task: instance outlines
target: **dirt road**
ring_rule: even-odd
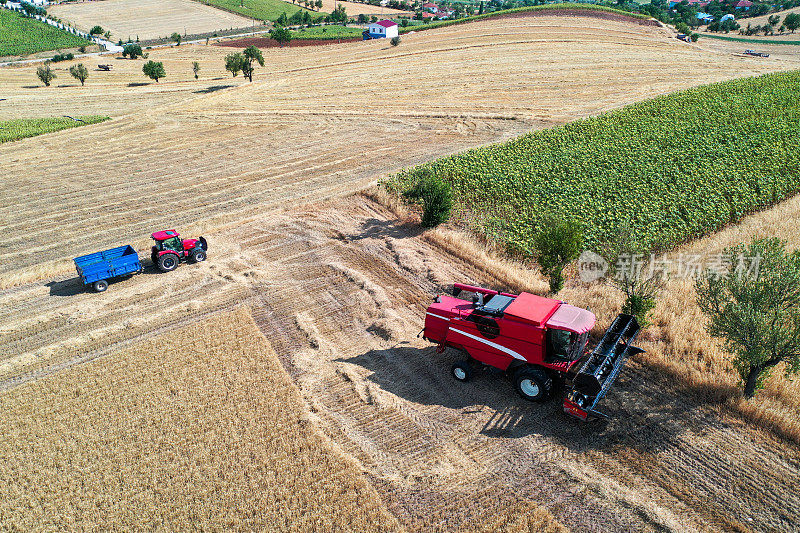
[[[544,504],[560,521],[575,530],[678,531],[790,531],[800,521],[800,501],[794,496],[800,473],[796,449],[695,402],[657,372],[634,360],[605,404],[613,419],[610,423],[579,424],[561,415],[559,404],[531,405],[518,398],[502,376],[484,372],[467,384],[454,383],[447,370],[457,354],[436,355],[433,348],[416,337],[427,300],[454,280],[508,287],[507,281],[484,273],[491,264],[460,260],[373,201],[358,196],[260,217],[246,224],[210,234],[211,254],[206,264],[183,266],[171,274],[145,274],[113,285],[104,294],[83,293],[74,279],[31,285],[0,293],[0,347],[6,358],[1,367],[4,387],[13,386],[33,369],[74,362],[122,347],[148,334],[246,303],[328,435],[360,462],[391,511],[411,530],[475,530],[497,513],[524,513],[521,502]]]

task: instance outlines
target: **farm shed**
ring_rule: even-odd
[[[720,22],[724,23],[725,22],[729,20],[735,20],[735,18],[733,14],[726,14],[721,17]]]
[[[397,37],[399,33],[399,29],[398,24],[390,20],[382,20],[375,23],[369,24],[368,29],[363,33],[364,39],[389,38]]]

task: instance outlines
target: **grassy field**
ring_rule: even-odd
[[[296,388],[246,310],[240,309],[147,341],[125,351],[0,395],[5,429],[0,436],[0,453],[4,458],[0,473],[0,528],[5,530],[122,529],[171,529],[326,530],[391,531],[400,529],[358,468],[315,427]]]
[[[705,32],[699,33],[700,37],[706,37],[714,39],[737,42],[756,44],[793,45],[800,45],[800,40],[783,40],[764,38],[740,37],[721,35]]]
[[[295,13],[301,10],[308,11],[313,16],[319,16],[318,12],[309,10],[294,4],[280,0],[235,0],[200,0],[205,4],[217,7],[252,18],[264,21],[275,21],[281,14],[285,13],[287,17],[291,17]]]
[[[95,24],[111,32],[113,41],[133,39],[156,39],[170,36],[174,32],[191,35],[235,28],[245,28],[254,26],[253,19],[226,12],[191,0],[105,0],[101,2],[70,2],[52,6],[47,9],[51,14],[71,23],[88,32]]]
[[[26,55],[45,51],[89,46],[93,44],[82,38],[59,29],[37,20],[21,16],[20,14],[7,10],[0,10],[0,57]]]
[[[18,119],[14,120],[0,121],[0,143],[12,141],[43,134],[58,131],[64,129],[77,127],[88,124],[94,124],[110,119],[106,116],[77,116],[77,120],[65,117],[34,119]]]
[[[558,215],[580,222],[587,230],[587,246],[596,248],[614,241],[630,227],[633,246],[645,251],[666,249],[736,221],[748,213],[783,200],[800,190],[800,103],[796,97],[800,71],[726,82],[669,95],[558,128],[536,132],[504,144],[476,149],[402,173],[389,185],[404,189],[425,168],[451,182],[460,209],[469,213],[469,222],[512,249],[530,255],[537,226],[550,215]]]
[[[292,31],[293,38],[298,39],[333,39],[361,37],[364,28],[352,27],[346,27],[338,25],[330,25],[328,26],[316,26]]]

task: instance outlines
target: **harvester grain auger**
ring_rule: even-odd
[[[466,358],[453,364],[452,373],[458,381],[468,381],[477,367],[490,366],[505,371],[511,378],[517,392],[527,400],[540,402],[552,397],[554,383],[571,382],[563,404],[564,412],[583,420],[606,416],[595,409],[618,375],[626,358],[643,350],[631,346],[640,328],[634,316],[620,314],[605,333],[600,342],[585,360],[588,335],[595,323],[595,314],[561,301],[527,293],[513,294],[462,284],[454,284],[453,295],[438,295],[426,311],[424,338],[439,345],[441,350],[450,347],[465,353]],[[464,291],[473,293],[472,301],[457,298]],[[583,365],[575,372],[583,359]]]

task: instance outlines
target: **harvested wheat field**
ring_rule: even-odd
[[[97,113],[120,117],[103,124],[29,140],[0,146],[0,163],[7,178],[0,186],[5,205],[0,208],[0,221],[6,230],[0,240],[0,282],[3,286],[72,269],[63,250],[74,256],[125,240],[143,248],[152,228],[170,224],[195,231],[299,201],[331,197],[352,192],[398,168],[480,144],[503,140],[528,130],[561,123],[687,86],[796,66],[792,61],[766,63],[712,53],[676,40],[665,29],[621,20],[541,16],[513,18],[517,31],[509,31],[503,18],[405,36],[400,48],[376,41],[297,49],[266,49],[266,67],[257,70],[254,84],[224,76],[222,57],[231,49],[201,46],[151,50],[151,59],[164,60],[167,77],[157,84],[145,82],[140,61],[118,60],[112,73],[93,73],[85,87],[26,88],[34,77],[34,66],[0,70],[0,86],[12,86],[5,101],[0,102],[0,117]],[[373,79],[376,68],[392,83],[377,91]],[[191,59],[200,58],[203,80],[192,79]],[[137,108],[136,97],[154,104],[172,99],[177,103]],[[34,191],[30,190],[45,175],[49,179]],[[97,233],[97,228],[112,228],[116,231]],[[426,68],[434,57],[437,69]]]
[[[4,458],[0,473],[0,527],[5,530],[103,529],[107,530],[164,529],[332,530],[391,531],[401,529],[354,462],[317,430],[298,392],[244,307],[141,343],[105,358],[0,395],[0,409],[4,414],[4,430],[0,436],[0,453]]]
[[[404,11],[390,8],[378,5],[377,6],[367,3],[342,1],[336,0],[323,0],[323,6],[320,11],[326,13],[331,13],[339,6],[343,6],[348,16],[353,17],[361,14],[381,16],[385,17],[412,16],[413,12]]]
[[[360,465],[388,511],[408,530],[477,530],[554,520],[577,531],[736,531],[791,530],[800,518],[800,505],[793,492],[800,479],[795,447],[751,425],[666,375],[647,355],[629,363],[604,406],[613,420],[585,425],[564,417],[558,401],[536,406],[519,399],[504,377],[486,371],[467,384],[454,384],[448,370],[458,353],[435,354],[434,347],[416,338],[429,298],[456,280],[540,291],[546,285],[533,271],[492,258],[457,232],[439,230],[424,232],[366,196],[352,197],[266,215],[207,235],[213,250],[207,263],[183,266],[169,274],[148,273],[114,284],[103,295],[84,292],[75,278],[63,278],[7,290],[0,294],[4,391],[0,396],[36,395],[63,382],[82,383],[84,373],[103,367],[108,380],[122,381],[118,365],[156,332],[184,332],[217,326],[201,325],[207,314],[247,306],[326,436]],[[572,287],[561,296],[582,305],[598,295]],[[615,309],[607,301],[597,307],[598,328],[607,325]],[[161,354],[148,353],[140,364],[159,370]],[[169,354],[167,360],[190,361],[198,356],[193,351],[185,356]],[[216,356],[200,357],[209,367]],[[215,330],[224,338],[230,328]],[[123,377],[136,369],[127,365]]]
[[[59,76],[65,87],[31,88],[35,66],[0,69],[0,119],[93,113],[112,115],[111,121],[0,145],[0,226],[0,403],[10,430],[2,433],[0,529],[129,528],[137,512],[178,528],[327,528],[342,524],[415,531],[795,531],[800,520],[797,402],[800,391],[776,375],[756,403],[738,402],[725,354],[705,334],[688,285],[671,283],[640,343],[648,352],[631,359],[603,405],[611,420],[582,424],[563,416],[560,403],[531,404],[517,397],[502,375],[481,372],[470,384],[453,383],[448,367],[460,354],[443,352],[417,338],[429,300],[456,281],[543,293],[547,283],[530,267],[498,258],[454,227],[421,232],[415,218],[380,192],[357,193],[397,168],[702,83],[798,67],[800,55],[767,62],[680,42],[665,29],[606,14],[599,16],[536,16],[486,21],[406,35],[398,48],[379,41],[289,49],[270,48],[252,83],[226,77],[221,62],[229,47],[195,46],[151,50],[151,59],[164,61],[168,78],[142,86],[141,61],[114,60],[114,71],[90,77],[84,89]],[[129,241],[145,253],[149,232],[167,227],[209,239],[209,259],[159,275],[148,262],[142,274],[113,283],[104,294],[87,293],[74,274],[70,258]],[[777,230],[798,247],[795,217],[800,201],[791,200],[675,253],[717,249],[731,242]],[[597,334],[618,311],[619,298],[606,287],[569,284],[558,296],[598,314]],[[191,60],[201,61],[201,80],[192,79]],[[302,468],[289,466],[290,456],[300,454]],[[376,70],[389,82],[375,85]]]
[[[100,25],[103,29],[111,32],[113,40],[144,39],[155,39],[168,37],[175,32],[192,35],[222,30],[253,27],[261,24],[261,22],[190,0],[96,0],[87,2],[69,2],[47,8],[49,13],[71,23],[77,28],[87,32],[96,25]]]

